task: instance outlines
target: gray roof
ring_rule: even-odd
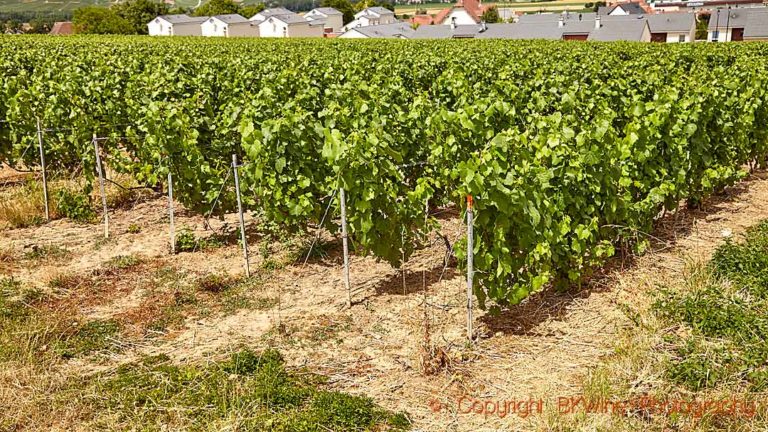
[[[608,19],[602,18],[600,28],[594,28],[587,39],[591,41],[641,41],[644,30],[648,24],[646,19]]]
[[[201,23],[207,20],[210,17],[191,17],[185,14],[179,14],[175,15],[162,15],[157,17],[173,24],[197,23]]]
[[[487,39],[546,39],[557,40],[562,39],[563,32],[563,28],[558,27],[556,23],[549,23],[552,25],[544,25],[533,23],[516,23],[514,24],[487,24],[487,30],[478,34],[476,38]]]
[[[294,13],[289,14],[273,15],[268,17],[268,19],[275,19],[283,22],[287,24],[309,23],[308,21],[299,15]]]
[[[729,14],[729,9],[719,8],[712,11],[708,27],[709,32],[721,28],[744,28],[746,27],[748,12],[749,9],[731,9]]]
[[[228,24],[237,23],[241,23],[248,22],[248,19],[238,14],[228,14],[224,15],[218,15],[210,18],[215,18],[219,20]]]
[[[364,11],[366,11],[382,15],[394,14],[394,12],[390,10],[380,6],[376,6],[365,9]]]
[[[410,38],[414,35],[414,31],[410,24],[400,22],[391,24],[357,27],[350,30],[358,32],[370,38]]]
[[[342,12],[330,7],[323,7],[319,8],[316,8],[309,12],[309,13],[316,12],[327,16],[336,15],[343,15]]]
[[[628,3],[621,3],[614,6],[609,13],[614,11],[618,8],[622,9],[626,12],[630,14],[641,14],[641,15],[646,13],[640,5],[639,3],[632,2]]]
[[[689,13],[663,13],[665,14],[648,15],[647,17],[650,30],[653,33],[684,32],[689,32],[696,27],[695,14]]]
[[[276,8],[272,8],[266,9],[255,15],[260,15],[266,17],[277,15],[283,15],[294,14],[294,12],[282,7],[278,7]]]
[[[596,14],[593,12],[578,13],[574,12],[565,12],[563,13],[552,13],[530,14],[526,14],[519,17],[518,22],[526,24],[531,23],[557,23],[562,18],[565,22],[584,21],[594,21]]]
[[[439,39],[462,38],[473,38],[480,32],[480,25],[475,24],[463,25],[458,25],[453,28],[449,25],[435,24],[437,25],[423,25],[418,27],[413,34],[412,39]]]
[[[750,10],[744,32],[744,38],[768,38],[768,9],[764,8],[757,8]]]
[[[364,16],[373,16],[390,15],[394,15],[394,12],[388,9],[378,6],[370,7],[363,10],[355,14],[355,17],[358,18]]]

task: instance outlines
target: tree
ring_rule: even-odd
[[[112,8],[115,13],[120,17],[128,21],[131,25],[132,29],[132,33],[139,34],[148,34],[147,24],[157,16],[167,14],[169,10],[168,6],[164,3],[153,0],[127,0],[127,1],[115,4]]]
[[[28,33],[42,34],[46,34],[50,32],[53,26],[54,21],[52,19],[43,17],[36,17],[29,21],[30,29]]]
[[[367,8],[374,7],[378,6],[386,8],[394,12],[394,4],[383,0],[361,0],[354,4],[354,10],[358,12],[363,10]]]
[[[349,0],[322,0],[321,7],[332,7],[343,13],[343,22],[345,25],[354,20],[355,10]]]
[[[133,27],[129,21],[117,15],[114,10],[107,8],[92,6],[75,9],[73,16],[73,25],[75,33],[92,34],[133,34]]]
[[[708,32],[708,26],[711,16],[710,14],[700,14],[697,21],[696,26],[695,40],[707,40]]]
[[[481,16],[481,20],[487,23],[497,23],[501,22],[501,18],[499,14],[498,10],[496,6],[492,6],[484,11]]]
[[[602,7],[606,6],[606,2],[604,1],[596,1],[592,7],[592,9],[595,13],[596,12],[598,11],[600,7]]]
[[[247,18],[250,18],[257,14],[265,9],[265,3],[259,3],[254,5],[241,5],[240,10],[240,15],[241,15]]]
[[[193,15],[196,16],[210,16],[230,14],[236,14],[240,12],[240,6],[232,0],[210,0],[198,8],[194,10]]]

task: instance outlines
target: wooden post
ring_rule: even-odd
[[[174,214],[173,191],[172,174],[169,168],[168,179],[168,194],[169,214],[170,228],[169,226],[170,244],[170,249],[172,254],[175,254],[175,237]]]
[[[340,188],[340,203],[341,211],[342,233],[343,252],[344,264],[344,280],[347,293],[347,307],[351,307],[351,290],[350,277],[349,264],[348,241],[348,236],[346,214],[345,192],[343,188]]]
[[[473,324],[473,250],[474,246],[473,237],[473,199],[471,195],[467,195],[467,200],[467,334],[468,340],[472,341],[473,332],[472,328]]]
[[[45,217],[47,221],[50,221],[49,204],[47,183],[46,168],[45,156],[43,144],[43,140],[41,123],[38,117],[37,120],[37,132],[39,148],[39,152],[42,171],[42,175],[43,189],[44,199]]]
[[[249,260],[248,249],[247,245],[244,221],[240,189],[238,171],[237,154],[232,154],[232,165],[235,183],[238,207],[240,229],[241,233],[241,240],[243,248],[245,272],[246,277],[250,277]]]
[[[95,151],[96,159],[96,164],[97,172],[99,177],[100,189],[103,207],[104,229],[104,237],[109,239],[109,222],[107,202],[106,198],[105,189],[105,183],[103,173],[103,169],[101,161],[99,148],[97,135],[94,132],[93,137],[93,142]]]

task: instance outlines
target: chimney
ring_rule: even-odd
[[[578,16],[580,22],[581,20],[582,22],[582,15],[580,12]]]
[[[598,14],[595,19],[595,29],[599,29],[601,26],[601,18]]]
[[[452,17],[451,20],[451,29],[454,30],[456,29],[456,17]]]
[[[483,32],[487,30],[487,25],[485,21],[481,21],[480,32]]]
[[[558,27],[561,28],[565,26],[564,18],[561,16],[558,21]]]

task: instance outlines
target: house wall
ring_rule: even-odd
[[[455,16],[456,20],[455,21],[456,25],[468,25],[477,24],[472,16],[463,9],[454,9],[445,19],[442,24],[446,25],[450,25],[452,22],[452,20]]]
[[[695,33],[691,32],[668,32],[666,36],[666,43],[680,43],[680,36],[684,36],[685,38],[684,42],[688,43],[695,39]]]
[[[308,17],[313,16],[325,18],[325,22],[324,27],[326,28],[330,28],[332,32],[337,32],[341,30],[343,26],[343,15],[336,15],[326,16],[320,13],[307,13],[304,17]]]
[[[247,23],[238,23],[229,25],[228,37],[259,37],[259,26],[252,26],[250,22]]]
[[[148,24],[148,32],[150,36],[171,36],[171,30],[172,26],[168,23],[158,18],[155,19]]]
[[[177,36],[201,36],[202,34],[201,23],[184,23],[182,24],[174,24],[172,30],[172,35]]]
[[[732,29],[729,28],[727,32],[726,33],[725,28],[721,28],[719,32],[719,36],[716,41],[717,42],[726,42],[731,41],[732,35]],[[713,40],[713,31],[708,31],[707,42],[712,42],[716,40]]]
[[[649,26],[646,24],[643,31],[640,42],[650,42],[651,40],[651,34]]]
[[[211,18],[205,21],[200,25],[201,31],[202,36],[211,37],[223,37],[227,35],[227,24],[220,21]]]
[[[343,15],[334,15],[328,17],[325,24],[325,28],[330,28],[334,32],[339,32],[343,26]]]
[[[304,24],[294,24],[288,27],[288,37],[323,37],[323,28],[320,26],[311,26],[308,23]]]
[[[288,25],[280,21],[270,17],[265,21],[258,25],[259,35],[262,37],[287,37]]]

